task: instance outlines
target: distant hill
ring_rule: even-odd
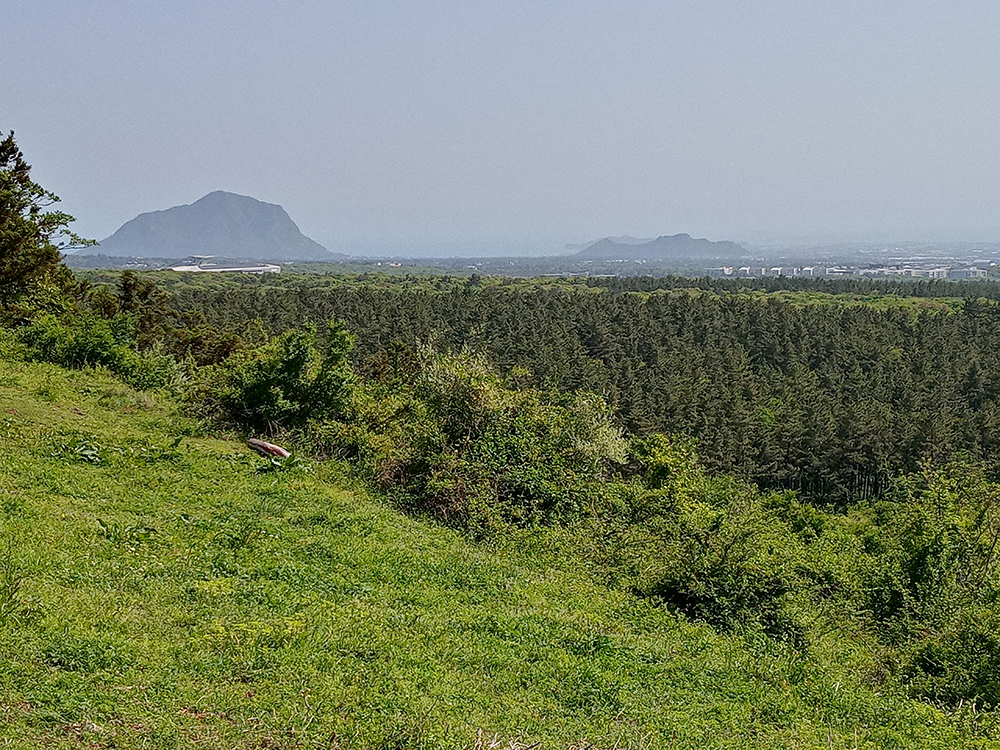
[[[617,237],[608,237],[600,239],[608,239],[618,244],[624,244],[631,245],[647,243],[653,241],[653,238],[636,238],[628,235]],[[565,246],[567,250],[583,250],[602,240],[592,240],[588,242],[572,244],[568,244]]]
[[[193,255],[210,255],[252,260],[289,261],[335,261],[346,257],[329,251],[303,234],[281,206],[262,202],[253,198],[216,190],[191,204],[142,214],[131,220],[88,252],[116,256],[129,256],[143,258],[183,258]]]
[[[685,233],[669,236],[661,236],[652,240],[636,241],[632,238],[605,238],[593,243],[571,257],[590,259],[613,260],[617,259],[640,260],[663,260],[721,258],[736,258],[746,255],[747,251],[737,243],[729,241],[712,242],[706,239],[693,238]]]

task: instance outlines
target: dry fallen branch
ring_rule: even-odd
[[[251,438],[247,443],[250,448],[262,456],[270,458],[271,457],[286,458],[290,456],[290,452],[277,445],[257,439]]]

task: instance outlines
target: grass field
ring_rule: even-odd
[[[0,747],[107,748],[626,748],[941,748],[998,746],[995,717],[970,706],[949,714],[914,700],[867,670],[871,662],[861,641],[850,651],[836,632],[805,654],[760,636],[723,635],[624,593],[599,586],[583,566],[560,554],[560,531],[532,532],[489,546],[474,545],[458,534],[401,514],[345,480],[337,465],[306,462],[271,472],[239,442],[220,439],[182,415],[168,398],[132,391],[104,373],[4,361],[0,371]]]

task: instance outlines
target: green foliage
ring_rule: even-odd
[[[232,332],[226,332],[206,323],[203,315],[193,311],[181,312],[176,305],[176,301],[151,278],[126,269],[121,275],[114,289],[110,283],[93,283],[89,280],[81,281],[77,290],[78,304],[92,317],[109,321],[116,342],[127,346],[143,356],[153,352],[159,355],[167,355],[187,366],[217,365],[244,346],[243,337]]]
[[[704,482],[704,472],[699,468],[695,441],[683,436],[668,437],[659,433],[643,439],[638,439],[633,442],[632,451],[634,457],[641,467],[643,481],[648,489],[665,491],[668,497],[684,496],[693,488]]]
[[[330,450],[360,461],[362,472],[405,502],[451,525],[483,535],[509,524],[520,526],[564,522],[581,514],[588,504],[602,493],[599,484],[611,468],[624,460],[625,444],[602,400],[588,394],[546,396],[536,389],[513,389],[482,356],[466,351],[457,354],[439,353],[424,345],[417,351],[410,383],[395,379],[359,390],[353,403],[353,418],[346,423],[314,425],[310,433]]]
[[[13,303],[20,303],[22,312],[45,302],[53,288],[57,288],[56,296],[62,296],[71,285],[71,276],[62,263],[60,251],[69,245],[89,244],[67,229],[73,218],[64,212],[45,210],[60,199],[30,179],[30,168],[19,149],[12,132],[0,140],[0,304],[9,306]],[[33,291],[37,295],[34,300],[27,300]]]
[[[957,706],[967,702],[989,708],[997,706],[1000,701],[1000,610],[994,600],[983,606],[969,600],[948,618],[914,640],[902,651],[901,677],[912,693],[944,705]]]
[[[312,469],[312,465],[305,459],[293,452],[288,456],[283,458],[275,456],[268,458],[266,462],[257,469],[257,473],[262,474],[274,472],[285,472],[296,471],[305,473],[309,473]]]
[[[291,747],[391,748],[524,747],[789,748],[992,747],[1000,738],[996,713],[978,709],[950,712],[912,698],[893,679],[871,684],[871,632],[856,632],[851,621],[803,650],[738,628],[724,633],[677,617],[656,602],[597,582],[592,560],[562,544],[578,527],[515,529],[486,545],[402,514],[357,486],[346,490],[332,462],[316,463],[313,471],[258,474],[245,446],[206,437],[164,397],[134,393],[100,369],[67,372],[47,364],[0,363],[0,501],[0,537],[13,547],[0,574],[0,675],[4,741],[13,747],[202,747],[210,750]],[[95,468],[50,451],[54,440],[83,434],[105,457]],[[728,487],[702,491],[696,466],[674,494],[718,508]],[[832,515],[818,538],[808,546],[820,545],[838,521]],[[671,492],[670,483],[640,488],[645,493]]]
[[[97,517],[97,522],[101,536],[111,543],[125,545],[135,545],[150,540],[156,533],[156,528],[143,524],[130,524],[124,525],[115,521],[107,521]]]
[[[71,456],[85,462],[97,465],[101,463],[100,447],[90,440],[84,438],[76,441],[70,445],[62,444],[58,446],[57,454]]]
[[[946,468],[925,467],[921,473],[901,478],[895,485],[892,497],[874,507],[872,515],[879,531],[866,540],[870,550],[879,557],[878,570],[872,572],[870,610],[878,620],[898,624],[903,635],[940,620],[967,603],[988,601],[998,594],[996,578],[997,559],[1000,555],[1000,487],[986,480],[981,468],[966,464],[954,464]]]
[[[0,560],[0,625],[5,624],[8,619],[14,619],[22,610],[21,591],[24,578],[23,572],[12,558],[12,553],[9,541],[4,555]]]
[[[353,383],[348,357],[352,342],[350,334],[338,323],[329,323],[326,343],[321,350],[317,345],[315,328],[311,325],[290,331],[255,350],[237,353],[208,372],[193,399],[207,404],[209,412],[242,429],[258,434],[273,434],[282,429],[303,428],[309,420],[333,419],[343,412]]]
[[[752,627],[781,638],[800,639],[801,625],[794,616],[793,595],[806,589],[800,573],[805,557],[803,546],[780,517],[755,489],[724,477],[710,477],[699,465],[692,441],[656,435],[637,442],[632,453],[642,469],[643,484],[627,494],[629,520],[605,541],[616,548],[617,575],[623,577],[637,593],[658,600],[680,613],[724,629]]]
[[[163,344],[171,331],[168,322],[177,317],[177,312],[171,309],[169,296],[158,287],[153,280],[141,277],[130,269],[121,274],[117,299],[113,305],[107,294],[97,294],[91,303],[97,307],[116,311],[119,315],[126,314],[131,322],[133,342],[141,349],[149,348],[155,342]]]
[[[451,277],[345,277],[282,273],[259,279],[163,278],[180,310],[202,314],[207,324],[238,333],[258,319],[273,336],[312,320],[342,319],[358,339],[352,354],[359,373],[379,378],[409,378],[418,341],[433,340],[438,351],[481,351],[503,376],[520,371],[522,386],[602,394],[613,411],[617,423],[634,435],[683,434],[697,439],[702,462],[711,471],[735,474],[770,490],[793,490],[816,503],[838,508],[883,496],[893,476],[915,472],[926,457],[942,463],[964,452],[1000,467],[1000,286],[928,282],[906,284],[853,281],[637,279],[479,279],[475,284]]]
[[[21,329],[20,338],[30,349],[35,358],[70,368],[100,365],[110,366],[121,357],[120,346],[109,322],[89,314],[85,314],[62,319],[50,314],[38,315],[29,325]]]
[[[809,646],[818,622],[840,622],[839,626],[870,631],[880,644],[880,670],[895,674],[914,695],[953,705],[968,702],[990,705],[1000,704],[1000,683],[996,678],[1000,644],[994,634],[1000,618],[1000,580],[997,569],[1000,535],[1000,490],[976,464],[925,465],[922,472],[898,478],[886,500],[836,516],[802,503],[791,494],[762,493],[726,477],[711,477],[700,467],[690,441],[654,436],[637,442],[633,453],[642,471],[643,485],[625,494],[628,518],[607,525],[598,558],[614,579],[684,615],[723,629],[756,629],[801,646]]]
[[[553,549],[549,564],[564,558],[646,607],[795,654],[800,660],[830,648],[882,687],[945,705],[998,703],[996,546],[1000,531],[1000,491],[977,459],[998,455],[1000,314],[993,303],[908,306],[755,294],[729,298],[686,292],[611,295],[582,286],[526,287],[491,281],[400,291],[366,288],[348,293],[356,319],[381,318],[365,330],[357,379],[350,366],[353,338],[338,324],[319,337],[310,325],[294,327],[250,349],[253,326],[280,330],[300,312],[264,280],[198,281],[220,306],[246,303],[247,327],[238,334],[223,331],[206,311],[177,309],[178,297],[133,273],[118,285],[88,287],[76,315],[42,314],[0,339],[0,352],[77,367],[104,367],[141,388],[181,383],[189,371],[198,377],[188,399],[196,412],[247,431],[283,435],[301,451],[342,458],[401,506],[502,546],[509,539]],[[271,528],[245,508],[210,538],[205,565],[216,575],[236,579],[248,556],[268,547]],[[175,450],[122,451],[92,437],[57,441],[56,464],[84,475],[106,475],[128,460],[189,462]],[[227,649],[286,648],[298,637],[281,623],[301,622],[295,615],[272,613],[212,630]],[[143,537],[147,522],[106,513],[85,527],[121,552],[136,555],[170,543],[170,524],[156,520],[157,536]],[[274,460],[262,466],[243,457],[225,464],[278,488],[327,474],[324,464]],[[572,705],[615,704],[617,696],[585,675],[574,675],[565,690]],[[67,392],[48,379],[31,392],[41,401],[62,403]],[[328,301],[321,282],[293,291],[316,310]],[[615,413],[637,434],[629,462]],[[16,575],[5,589],[15,611],[25,586]],[[441,322],[436,345],[410,345]],[[804,681],[808,671],[800,664],[780,674]],[[965,448],[974,457],[965,464],[945,464]],[[598,655],[602,639],[572,646]]]
[[[752,625],[776,637],[798,639],[801,627],[789,607],[791,595],[803,587],[798,571],[803,555],[784,523],[766,510],[752,493],[734,488],[724,505],[717,503],[698,502],[679,508],[675,518],[659,526],[660,545],[657,550],[661,572],[645,591],[684,614],[723,628]]]
[[[120,376],[123,380],[140,389],[159,388],[179,388],[186,376],[181,365],[157,346],[145,351],[137,351],[130,345],[134,343],[134,319],[125,314],[119,314],[109,321],[86,311],[71,315],[60,317],[50,314],[39,314],[27,325],[17,331],[18,338],[26,347],[28,357],[72,368],[92,366],[105,366]]]
[[[178,362],[175,358],[158,346],[138,352],[130,347],[123,347],[120,351],[120,356],[112,368],[125,382],[140,390],[163,388],[178,393],[184,390],[189,376],[183,364]]]
[[[1000,619],[1000,580],[996,566],[1000,557],[1000,486],[987,480],[980,466],[958,463],[939,469],[926,464],[922,472],[899,479],[890,498],[870,509],[868,521],[871,525],[861,531],[868,554],[868,563],[861,571],[861,604],[877,624],[882,638],[900,649],[900,670],[915,692],[946,702],[973,701],[995,705],[1000,703],[1000,684],[996,679],[996,665],[1000,663],[1000,642],[992,635],[994,626]]]
[[[0,327],[0,359],[7,360],[15,360],[24,359],[26,354],[24,345],[15,331],[4,327]]]

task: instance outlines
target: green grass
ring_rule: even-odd
[[[307,464],[289,471],[257,472],[263,462],[238,443],[210,437],[166,398],[132,391],[101,372],[67,372],[45,364],[0,363],[0,747],[105,748],[506,748],[537,744],[544,748],[835,748],[992,747],[998,734],[993,715],[968,707],[952,715],[912,700],[866,670],[873,661],[861,641],[847,648],[836,632],[806,655],[758,636],[721,635],[622,592],[602,587],[562,551],[561,532],[526,533],[490,547],[476,546],[456,533],[404,516],[344,481],[335,465]]]

